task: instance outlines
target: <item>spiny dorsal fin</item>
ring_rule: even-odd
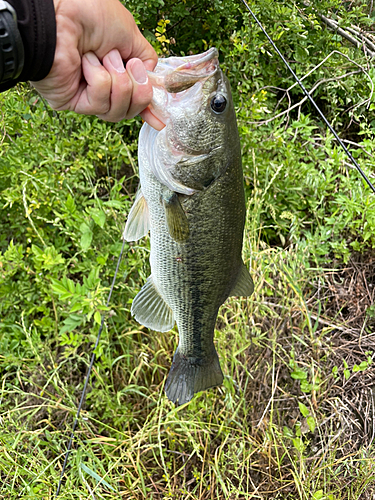
[[[169,331],[174,325],[175,321],[174,316],[172,311],[161,296],[155,287],[152,276],[149,276],[145,284],[132,302],[131,313],[139,323],[153,330],[161,332]]]
[[[188,220],[184,211],[181,205],[178,194],[166,188],[163,193],[163,204],[165,212],[168,229],[170,235],[176,242],[181,243],[187,240],[189,236],[189,227]]]
[[[126,241],[135,241],[147,235],[150,228],[149,213],[148,206],[143,194],[140,186],[136,195],[135,201],[129,213],[124,232],[123,237]]]
[[[251,296],[254,290],[254,284],[248,270],[242,261],[242,267],[239,274],[237,281],[234,286],[229,295],[230,296]]]

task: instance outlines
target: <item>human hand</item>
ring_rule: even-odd
[[[146,69],[152,71],[157,63],[157,55],[153,48],[140,33],[130,12],[117,0],[54,0],[57,31],[57,41],[54,62],[50,72],[45,79],[32,83],[55,110],[73,110],[78,113],[95,115],[105,120],[114,122],[131,118],[145,110],[152,98],[152,87],[147,77]],[[144,117],[153,127],[162,128],[149,117],[147,109]],[[122,62],[126,60],[126,71]]]

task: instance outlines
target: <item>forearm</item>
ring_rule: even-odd
[[[16,83],[30,80],[37,81],[41,80],[46,77],[51,69],[54,58],[56,43],[56,26],[54,5],[52,0],[7,0],[10,5],[16,10],[18,29],[21,36],[24,49],[24,64],[20,75],[14,80],[9,80],[0,84],[0,92],[13,87]]]

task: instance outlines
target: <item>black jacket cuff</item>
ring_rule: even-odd
[[[51,69],[53,63],[56,45],[56,21],[53,0],[7,0],[15,10],[17,14],[18,26],[21,36],[24,48],[24,66],[20,75],[16,80],[8,81],[0,85],[0,92],[9,89],[19,82],[24,82],[29,80],[36,81],[41,80],[47,76]]]

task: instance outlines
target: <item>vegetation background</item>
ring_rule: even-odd
[[[177,331],[156,334],[138,325],[130,316],[130,304],[149,273],[147,240],[126,247],[110,308],[104,306],[121,246],[121,236],[137,185],[137,140],[141,124],[140,118],[114,125],[68,112],[53,112],[28,84],[1,94],[0,208],[0,499],[53,499],[92,348],[103,312],[108,315],[81,419],[60,499],[285,499],[342,500],[373,499],[375,494],[375,387],[374,378],[375,196],[368,190],[240,2],[232,0],[191,1],[130,0],[125,4],[160,55],[199,53],[211,46],[219,48],[222,67],[231,81],[241,136],[248,214],[243,253],[257,287],[250,300],[230,298],[221,309],[217,324],[216,341],[225,377],[224,386],[197,395],[187,407],[174,407],[164,396],[163,386],[177,342]],[[374,181],[375,129],[375,71],[372,59],[375,12],[372,0],[322,0],[318,2],[253,0],[252,8],[365,171]],[[345,34],[360,41],[356,47]]]

